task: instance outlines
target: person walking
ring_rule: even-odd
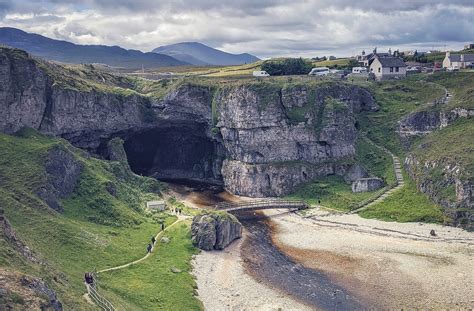
[[[152,247],[152,245],[150,244],[148,244],[147,249],[147,253],[151,253]]]
[[[157,239],[153,236],[151,239],[153,246],[155,244],[156,240]]]
[[[164,223],[161,223],[161,231],[163,231],[165,227]]]

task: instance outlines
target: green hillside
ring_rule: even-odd
[[[19,136],[0,135],[0,206],[18,236],[44,264],[33,263],[21,256],[4,235],[1,236],[0,269],[21,275],[28,275],[43,278],[50,287],[56,291],[65,310],[82,310],[95,309],[82,296],[85,292],[83,281],[84,272],[115,266],[143,257],[148,241],[160,230],[163,220],[167,225],[175,221],[174,217],[163,214],[151,214],[143,209],[145,201],[157,198],[162,187],[156,180],[135,175],[122,163],[117,161],[107,162],[93,158],[64,141],[47,137],[26,129]],[[104,276],[104,283],[99,279],[99,291],[115,305],[130,309],[144,309],[155,310],[173,305],[181,309],[200,309],[200,303],[193,295],[194,281],[188,272],[190,256],[195,252],[188,237],[190,223],[184,223],[168,233],[173,243],[154,254],[146,264],[131,268],[124,269],[122,273],[138,268],[142,272],[133,278],[136,282],[158,276],[168,282],[155,284],[153,296],[146,297],[148,302],[144,304],[139,300],[121,294],[120,288],[108,286],[109,276]],[[64,211],[59,213],[48,207],[35,193],[48,182],[43,161],[54,147],[72,153],[74,158],[84,166],[73,194],[60,201]],[[170,271],[171,265],[181,268],[184,272],[177,277]],[[15,306],[19,309],[25,308],[25,301],[17,298]],[[168,261],[155,261],[165,251]],[[10,290],[9,296],[14,298],[17,293]],[[173,252],[166,251],[172,244]],[[123,283],[127,279],[120,277]]]

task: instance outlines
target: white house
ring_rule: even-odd
[[[365,67],[353,67],[352,69],[352,73],[357,74],[367,74],[367,68]]]
[[[446,55],[443,61],[443,68],[458,68],[456,69],[466,68],[474,64],[474,54],[451,54],[450,52],[446,52]]]
[[[370,66],[370,73],[374,74],[376,79],[378,80],[397,79],[406,77],[406,65],[402,59],[397,57],[375,57]]]

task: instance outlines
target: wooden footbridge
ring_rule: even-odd
[[[247,211],[269,209],[276,209],[281,208],[296,209],[300,210],[308,208],[309,206],[307,203],[301,200],[290,200],[274,198],[268,198],[264,199],[258,199],[246,201],[236,202],[221,202],[215,205],[215,209],[222,210],[229,212],[234,212]]]

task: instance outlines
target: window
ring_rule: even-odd
[[[393,67],[390,67],[390,72],[393,72]]]
[[[378,72],[380,73],[381,72],[381,68],[379,66],[378,68]]]
[[[399,72],[399,67],[396,67],[396,72]]]

